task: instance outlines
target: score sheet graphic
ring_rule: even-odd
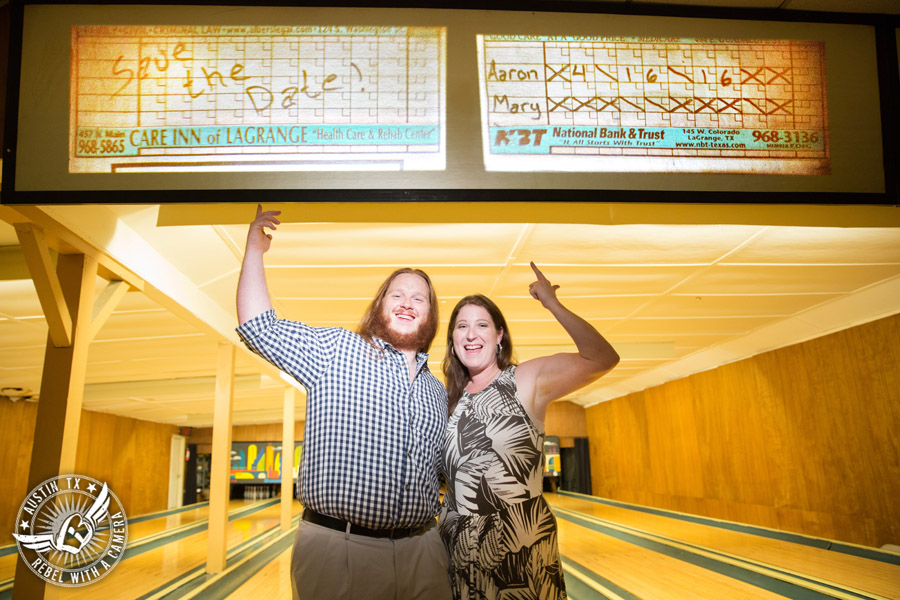
[[[805,41],[556,36],[484,36],[477,38],[485,165],[488,171],[650,172],[712,172],[784,174],[826,174],[830,173],[824,43]]]
[[[445,83],[446,29],[438,27],[248,26],[73,26],[72,47],[69,172],[77,173],[157,171],[432,170],[445,169]]]

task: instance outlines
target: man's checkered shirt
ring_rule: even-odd
[[[440,450],[447,420],[447,401],[445,389],[427,367],[427,353],[418,353],[416,376],[411,386],[406,356],[378,338],[379,351],[355,333],[339,327],[313,327],[294,321],[276,318],[272,309],[244,323],[236,329],[247,346],[277,367],[296,378],[308,391],[305,432],[301,462],[300,501],[312,510],[370,528],[411,527],[423,525],[438,514]]]

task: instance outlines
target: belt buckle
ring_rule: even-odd
[[[406,537],[410,537],[411,528],[405,527],[391,527],[389,539],[397,539]]]

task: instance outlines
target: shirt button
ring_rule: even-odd
[[[410,457],[411,457],[411,452],[407,452],[407,456]]]
[[[405,487],[406,490],[409,490],[409,486],[408,483]]]

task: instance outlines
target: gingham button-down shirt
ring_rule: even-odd
[[[302,323],[277,318],[272,309],[244,323],[236,329],[247,346],[277,367],[296,378],[308,391],[304,442],[301,463],[300,501],[312,510],[370,528],[415,527],[425,524],[439,512],[439,484],[440,450],[447,419],[447,401],[445,389],[427,367],[427,353],[418,353],[416,377],[411,385],[406,356],[378,338],[374,341],[385,351],[376,350],[356,333],[337,327],[312,327]]]

